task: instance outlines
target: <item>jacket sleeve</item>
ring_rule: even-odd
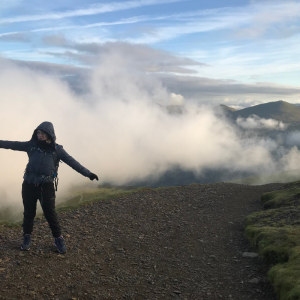
[[[10,141],[6,141],[0,140],[0,148],[7,149],[9,149],[17,151],[23,151],[28,152],[30,146],[30,142],[28,140],[28,142]]]
[[[76,171],[86,177],[90,177],[91,176],[91,172],[87,169],[84,167],[77,161],[65,151],[61,145],[59,145],[57,149],[58,158],[68,165]]]

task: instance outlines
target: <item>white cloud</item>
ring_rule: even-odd
[[[172,39],[189,34],[228,29],[232,30],[235,36],[247,38],[255,38],[263,34],[274,24],[282,24],[289,23],[293,20],[299,19],[300,11],[300,3],[292,2],[288,2],[286,3],[282,3],[268,4],[264,3],[235,8],[229,8],[231,7],[215,10],[211,10],[207,16],[203,15],[199,20],[199,17],[192,18],[187,22],[182,23],[171,26],[164,26],[156,29],[155,36],[147,34],[147,33],[138,38],[130,39],[127,41],[139,43],[158,43],[158,42]]]
[[[0,20],[0,24],[15,23],[20,22],[46,20],[52,19],[52,20],[75,17],[92,15],[123,10],[126,10],[139,7],[145,6],[158,5],[172,3],[176,2],[189,1],[187,0],[133,0],[131,1],[106,3],[93,5],[88,8],[84,8],[65,12],[51,13],[39,15],[27,15],[8,18],[3,18]]]
[[[292,170],[300,169],[300,153],[299,149],[295,146],[294,146],[282,156],[278,163],[281,169],[285,171]]]
[[[75,25],[33,29],[32,32],[66,30],[76,28],[86,29],[94,27],[109,26],[159,20],[171,20],[175,21],[175,25],[170,26],[154,27],[155,35],[146,33],[137,38],[127,38],[127,41],[138,43],[157,43],[164,40],[169,40],[186,34],[197,33],[226,29],[230,29],[235,30],[235,36],[256,37],[265,32],[272,24],[290,22],[291,20],[299,18],[300,10],[300,3],[288,2],[286,3],[263,3],[242,7],[228,7],[185,12],[177,14],[154,16],[136,16],[112,22],[102,22],[80,25]],[[149,0],[144,2],[138,1],[116,2],[109,4],[99,4],[87,9],[83,9],[61,13],[41,15],[25,16],[4,19],[0,20],[0,23],[18,22],[48,19],[57,19],[75,16],[88,15],[120,10],[128,9],[141,6],[155,5],[189,0]],[[293,32],[297,34],[297,27],[294,27]],[[291,31],[284,27],[283,31]]]
[[[183,105],[185,101],[184,97],[183,96],[179,94],[171,93],[170,96],[170,105]]]
[[[300,67],[300,63],[298,59],[300,34],[288,38],[283,41],[278,39],[258,41],[258,42],[244,43],[234,47],[227,42],[223,45],[214,44],[210,46],[212,48],[199,51],[193,51],[183,52],[182,55],[209,64],[210,68],[200,68],[194,67],[202,77],[219,78],[230,78],[245,82],[256,82],[260,81],[277,82],[282,84],[299,86]]]
[[[70,91],[65,83],[57,78],[11,64],[5,60],[1,59],[0,80],[1,108],[0,113],[1,122],[5,125],[0,127],[1,140],[29,140],[35,127],[45,120],[53,122],[58,140],[71,155],[85,166],[98,175],[101,182],[107,181],[118,184],[123,184],[131,180],[145,178],[150,175],[157,176],[173,166],[178,166],[185,170],[189,170],[200,173],[207,168],[217,169],[221,168],[230,171],[245,171],[260,173],[290,168],[300,155],[299,151],[284,149],[278,161],[273,158],[272,153],[278,151],[278,144],[268,139],[246,138],[224,118],[217,115],[208,107],[195,105],[185,100],[185,113],[178,115],[167,114],[158,103],[164,106],[169,105],[170,97],[179,103],[184,99],[178,93],[169,95],[172,90],[167,90],[158,79],[140,71],[119,53],[111,53],[86,76],[91,91],[82,97]],[[20,186],[27,159],[27,154],[0,149],[1,153],[0,159],[1,169],[0,191],[7,191],[7,197],[0,199],[1,203],[9,203],[15,207],[20,203],[19,190],[15,186]],[[60,181],[58,200],[69,185],[90,182],[63,163],[59,169]],[[267,120],[258,120],[264,126],[274,126]],[[18,81],[18,90],[14,87]]]
[[[286,141],[288,145],[293,146],[299,146],[300,148],[300,133],[299,131],[295,131],[290,133],[286,136]]]
[[[163,15],[153,16],[149,15],[135,16],[127,18],[123,18],[119,20],[111,22],[103,22],[91,23],[83,25],[75,25],[57,26],[41,28],[29,30],[29,32],[45,32],[50,31],[52,32],[75,29],[83,29],[81,30],[88,29],[98,27],[113,26],[117,25],[130,24],[144,22],[148,21],[169,20],[174,20],[183,21],[187,17],[196,17],[214,14],[222,10],[223,9],[213,9],[211,10],[203,10],[191,12],[182,13],[169,15]],[[8,32],[0,34],[1,35],[6,35],[15,34],[21,32]],[[187,0],[177,0],[180,1],[189,1]]]
[[[278,130],[284,130],[286,129],[288,125],[283,123],[283,122],[272,119],[267,119],[261,118],[255,115],[251,115],[250,117],[246,118],[237,117],[236,124],[244,129],[251,130],[263,129]]]

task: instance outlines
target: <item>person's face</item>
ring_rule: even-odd
[[[37,135],[38,139],[43,141],[44,139],[46,142],[47,138],[47,133],[43,132],[45,131],[37,130]]]

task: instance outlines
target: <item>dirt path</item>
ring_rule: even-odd
[[[267,270],[260,258],[244,258],[241,253],[253,250],[243,236],[243,221],[245,216],[261,208],[260,197],[262,193],[280,188],[281,184],[273,184],[255,187],[221,183],[223,184],[195,185],[157,190],[147,190],[107,202],[96,202],[72,212],[59,214],[69,253],[63,256],[56,253],[47,223],[43,221],[36,221],[34,235],[34,244],[29,252],[20,252],[19,247],[22,239],[20,228],[0,230],[0,299],[173,299],[227,299],[276,300],[273,290],[266,277]]]

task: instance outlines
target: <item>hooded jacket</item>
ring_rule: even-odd
[[[56,150],[57,159],[62,161],[87,178],[91,176],[91,172],[80,164],[63,149],[63,146],[55,143],[56,139],[53,124],[50,122],[42,122],[34,131],[31,140],[26,142],[10,141],[4,141],[0,140],[0,148],[27,152],[29,160],[25,170],[24,179],[30,183],[38,184],[46,182],[53,182],[54,178],[53,176],[56,172],[56,168],[54,160],[54,153]],[[41,130],[45,132],[50,136],[52,140],[50,144],[42,143],[37,139],[37,130]]]

